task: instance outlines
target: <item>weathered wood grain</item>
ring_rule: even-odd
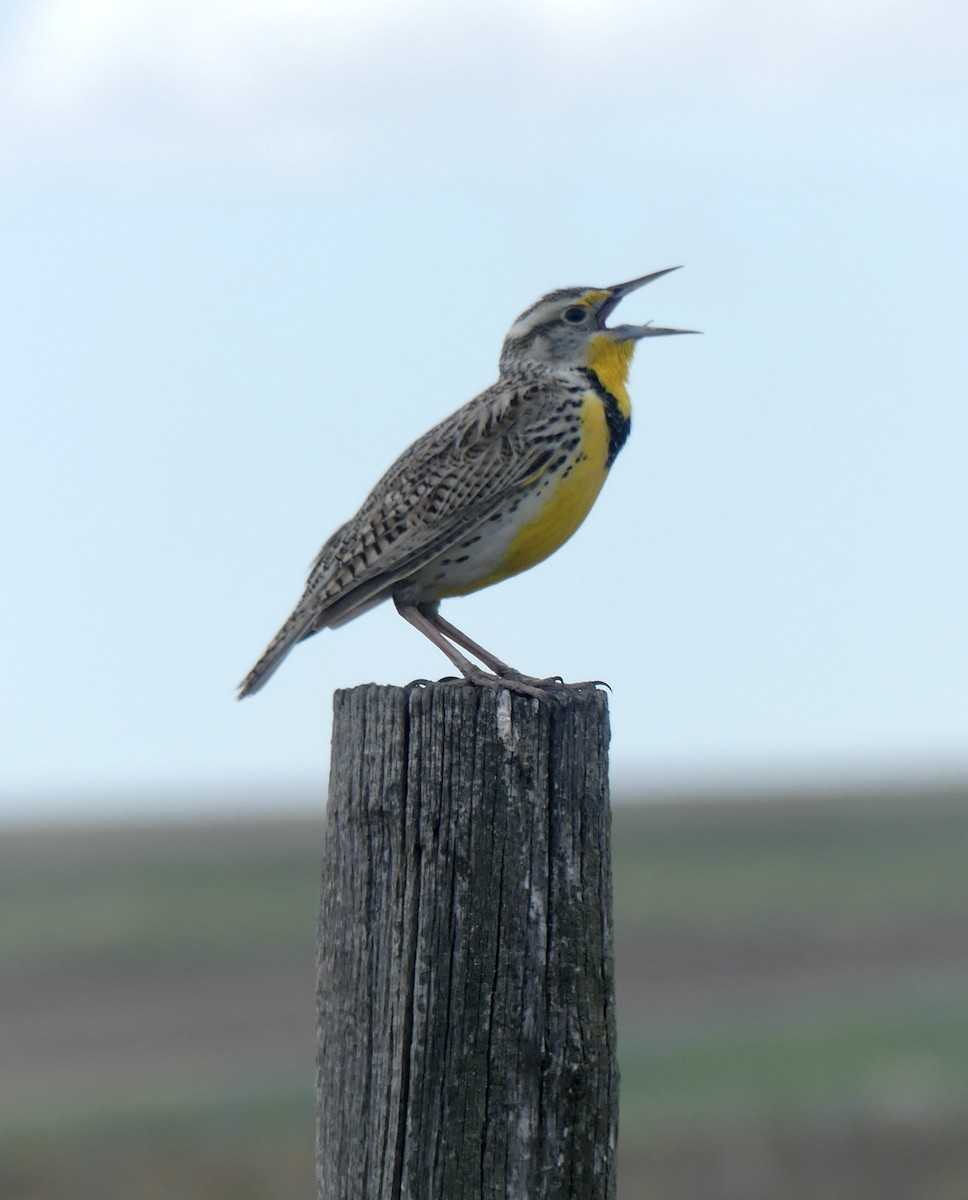
[[[565,694],[556,706],[458,685],[434,684],[406,689],[369,685],[337,693],[319,925],[317,1171],[320,1200],[605,1200],[615,1195],[618,1076],[616,1064],[607,764],[608,718],[605,696],[594,688]]]

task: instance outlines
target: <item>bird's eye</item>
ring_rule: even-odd
[[[582,324],[585,320],[587,315],[587,310],[580,307],[570,307],[564,311],[563,316],[564,320],[574,325]]]

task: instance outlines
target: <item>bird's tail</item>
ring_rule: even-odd
[[[313,632],[313,625],[318,614],[312,611],[308,605],[304,610],[301,604],[293,612],[271,642],[262,656],[239,686],[237,699],[241,699],[260,690],[281,664],[295,644]]]

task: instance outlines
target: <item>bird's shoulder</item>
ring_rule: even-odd
[[[545,431],[549,418],[558,408],[578,404],[589,383],[579,374],[538,370],[502,378],[422,435],[404,451],[380,479],[361,508],[359,516],[380,507],[411,506],[416,499],[455,475],[485,475],[505,460],[512,462],[528,453],[529,445]]]
[[[412,462],[420,468],[438,456],[448,457],[466,449],[489,445],[509,435],[525,438],[533,431],[542,428],[549,414],[587,389],[588,381],[578,372],[536,369],[504,377],[468,402],[415,441],[391,469],[407,470]]]

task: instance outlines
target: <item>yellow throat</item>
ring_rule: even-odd
[[[587,365],[595,374],[602,385],[617,401],[622,417],[629,418],[631,414],[631,401],[626,387],[630,365],[635,347],[634,340],[616,340],[606,334],[596,334],[589,340],[587,360]]]

